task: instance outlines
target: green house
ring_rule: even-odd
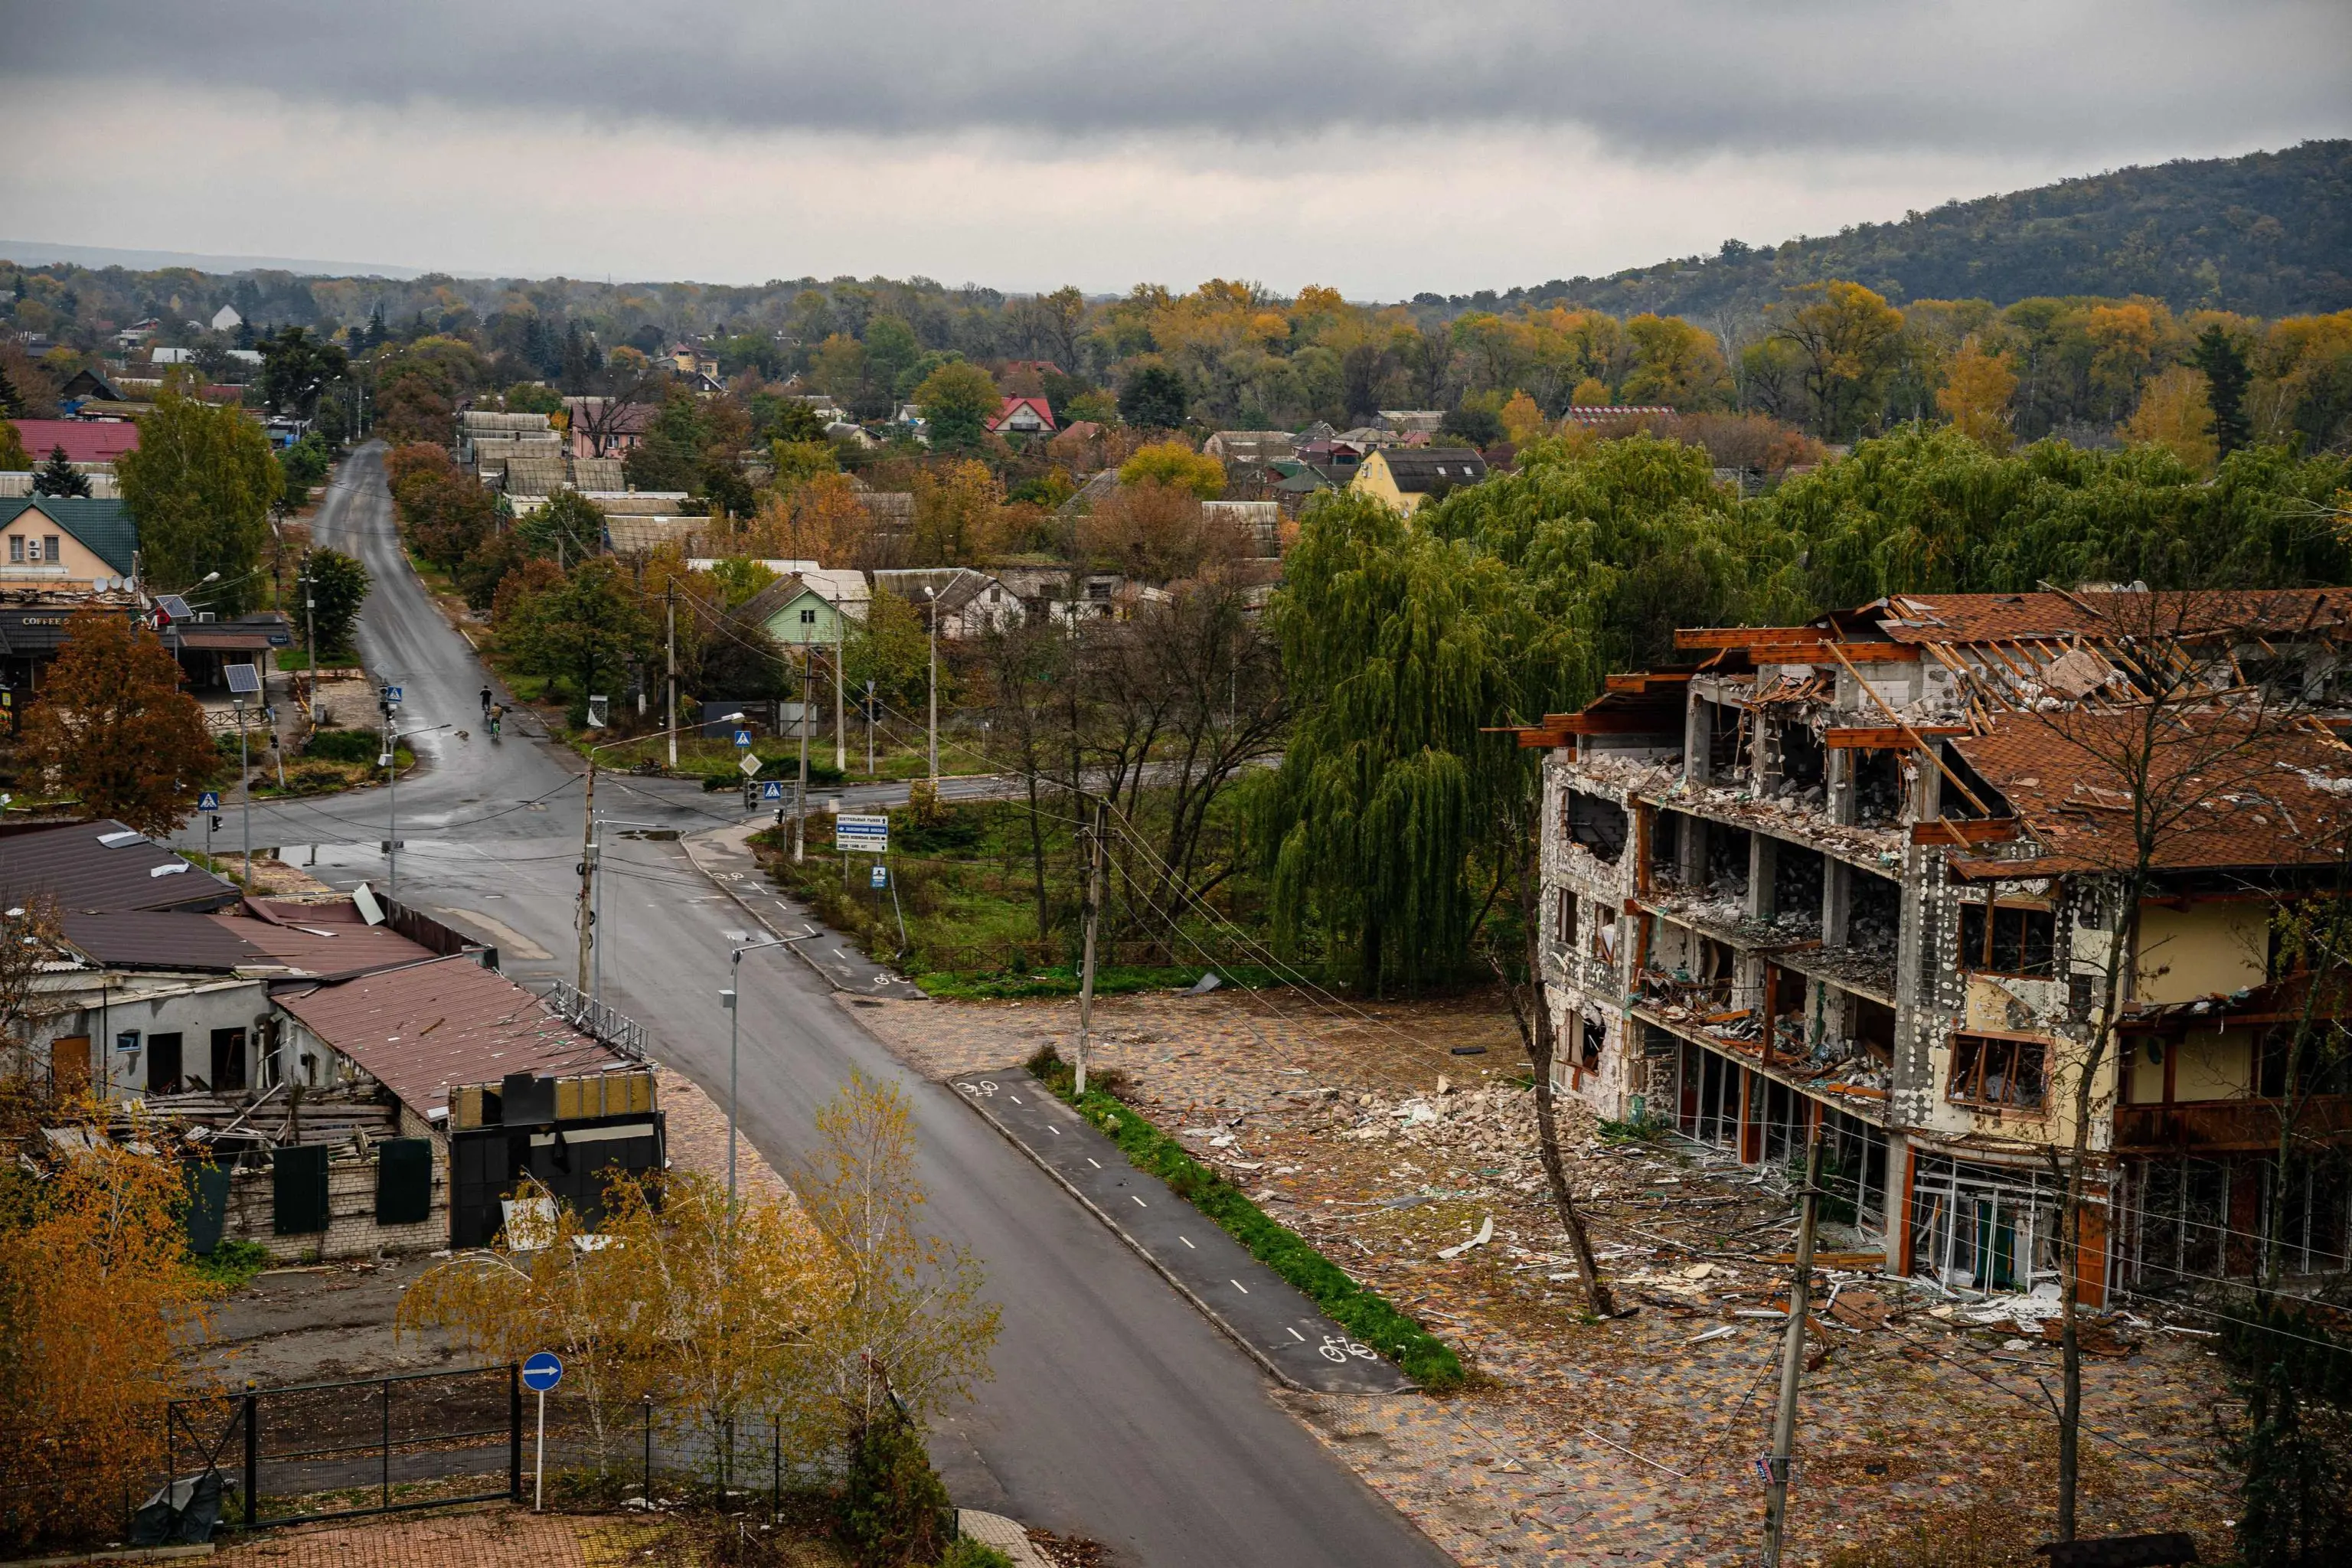
[[[794,647],[814,645],[830,647],[845,637],[845,622],[863,623],[870,595],[864,574],[851,570],[805,569],[782,576],[764,587],[737,612],[742,619],[760,625],[776,642]]]

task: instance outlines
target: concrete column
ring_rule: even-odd
[[[1697,816],[1685,814],[1679,818],[1677,832],[1677,876],[1685,889],[1703,890],[1707,863],[1707,824]]]
[[[1843,861],[1825,856],[1822,917],[1823,946],[1829,948],[1843,947],[1847,942],[1851,909],[1853,869]]]
[[[1710,742],[1712,702],[1694,694],[1687,699],[1685,714],[1685,775],[1686,782],[1695,785],[1708,783],[1710,776]]]
[[[1777,865],[1778,841],[1764,833],[1750,831],[1750,849],[1746,913],[1754,918],[1768,918],[1776,912],[1774,902],[1774,880]]]
[[[1832,749],[1826,752],[1824,760],[1825,811],[1830,823],[1840,826],[1853,826],[1856,814],[1853,783],[1855,752],[1843,749]]]

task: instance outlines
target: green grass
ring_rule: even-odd
[[[243,1287],[270,1265],[271,1259],[267,1248],[258,1243],[223,1238],[210,1254],[192,1257],[188,1267],[214,1293],[226,1294]]]
[[[1297,1234],[1270,1218],[1237,1187],[1195,1160],[1178,1143],[1127,1103],[1093,1086],[1083,1098],[1073,1095],[1074,1074],[1050,1045],[1029,1062],[1029,1071],[1113,1138],[1133,1165],[1156,1176],[1241,1243],[1251,1254],[1311,1299],[1349,1334],[1389,1357],[1428,1393],[1446,1393],[1461,1387],[1467,1376],[1457,1353],[1385,1299],[1355,1280]]]

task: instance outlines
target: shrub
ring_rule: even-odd
[[[320,730],[313,733],[305,746],[305,755],[325,761],[368,765],[375,765],[381,753],[381,734],[368,730]]]
[[[855,1430],[850,1437],[848,1471],[842,1492],[839,1535],[859,1563],[877,1568],[938,1560],[949,1532],[944,1518],[950,1506],[946,1489],[930,1465],[919,1435],[903,1419],[887,1413]]]
[[[211,1289],[223,1294],[239,1289],[268,1267],[271,1260],[267,1247],[257,1243],[229,1238],[221,1240],[210,1254],[194,1257],[189,1267]]]
[[[1013,1560],[1005,1553],[969,1537],[960,1537],[950,1544],[940,1561],[939,1568],[1013,1568]]]

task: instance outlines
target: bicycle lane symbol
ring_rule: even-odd
[[[1318,1347],[1318,1353],[1325,1359],[1335,1363],[1343,1363],[1352,1356],[1359,1359],[1370,1360],[1375,1358],[1376,1353],[1370,1346],[1348,1339],[1343,1335],[1326,1335]]]
[[[997,1093],[997,1087],[992,1080],[975,1080],[958,1083],[957,1087],[962,1093],[976,1098],[992,1098]]]

